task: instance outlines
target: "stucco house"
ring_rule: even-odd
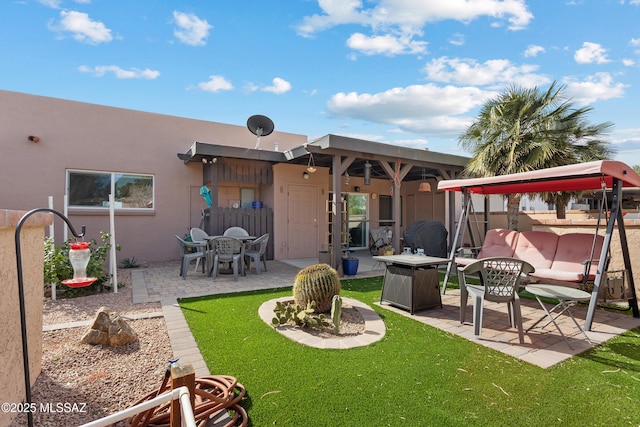
[[[67,214],[74,226],[87,225],[87,238],[98,238],[100,231],[109,231],[108,194],[114,193],[116,241],[122,246],[118,258],[134,258],[142,262],[178,259],[179,254],[175,235],[184,235],[194,226],[202,227],[211,234],[222,233],[227,226],[240,225],[256,235],[268,232],[272,235],[267,257],[272,259],[312,258],[331,244],[336,247],[348,240],[352,248],[368,248],[370,230],[383,227],[393,230],[396,249],[403,229],[419,220],[440,220],[448,226],[453,223],[454,200],[436,189],[438,180],[458,177],[468,159],[464,157],[332,135],[309,142],[307,136],[277,131],[261,137],[259,147],[254,136],[246,127],[130,110],[0,90],[0,145],[2,149],[0,191],[1,208],[25,211],[46,206],[51,195],[54,208]],[[56,242],[61,242],[63,223],[56,227]],[[200,191],[210,191],[211,207]]]

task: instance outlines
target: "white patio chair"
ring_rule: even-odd
[[[204,265],[205,270],[209,263],[211,255],[209,244],[209,235],[205,231],[200,228],[195,227],[190,229],[190,235],[193,242],[205,243],[207,245],[206,252],[208,256],[205,258],[206,262]],[[200,261],[199,257],[196,261],[196,271]]]
[[[267,233],[254,240],[245,244],[246,247],[244,257],[247,270],[250,271],[251,263],[252,258],[255,264],[256,274],[261,274],[261,270],[260,261],[262,260],[264,267],[264,271],[267,271],[266,260],[266,254],[267,246],[269,238],[269,234]]]
[[[228,228],[224,231],[223,236],[240,237],[249,236],[249,234],[246,230],[241,227],[234,227],[236,226]]]

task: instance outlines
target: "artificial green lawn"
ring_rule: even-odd
[[[258,307],[267,300],[291,294],[291,288],[205,297],[179,301],[181,307],[211,373],[232,375],[247,388],[247,397],[242,404],[247,410],[252,426],[282,425],[299,426],[535,426],[640,425],[640,329],[636,329],[546,370],[384,309],[374,304],[380,299],[381,277],[342,281],[342,295],[367,303],[380,314],[387,328],[385,339],[369,346],[345,350],[329,350],[310,348],[292,341],[275,331],[258,317]]]

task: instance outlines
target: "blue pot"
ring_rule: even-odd
[[[356,258],[352,259],[345,258],[342,260],[343,264],[343,271],[345,275],[356,275],[358,269],[359,259]]]
[[[259,208],[263,208],[263,202],[261,201],[253,201],[252,203],[252,207],[255,209]]]

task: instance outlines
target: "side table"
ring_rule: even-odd
[[[527,332],[536,326],[547,317],[550,321],[541,327],[544,328],[552,322],[571,350],[573,348],[555,320],[562,314],[567,312],[576,326],[590,344],[593,344],[582,327],[578,323],[569,309],[580,301],[586,301],[590,300],[591,295],[583,290],[563,286],[546,284],[534,284],[525,286],[525,290],[534,295],[546,314],[527,329]],[[540,297],[552,299],[559,302],[551,309],[547,309]],[[554,314],[555,310],[559,310]]]

